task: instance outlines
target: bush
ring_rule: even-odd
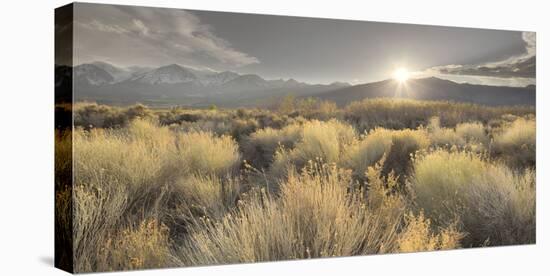
[[[534,242],[534,226],[535,222],[534,211],[534,180],[528,175],[517,175],[503,165],[490,163],[471,153],[454,151],[450,153],[442,150],[438,150],[415,160],[414,165],[413,187],[416,193],[416,202],[437,225],[444,226],[452,223],[458,218],[468,235],[469,245],[480,246],[488,242],[498,244],[518,244]]]
[[[177,142],[179,153],[191,172],[196,173],[200,173],[208,175],[215,175],[222,176],[233,172],[240,164],[240,155],[238,151],[238,147],[234,140],[229,136],[216,137],[212,134],[207,132],[192,132],[179,135]]]
[[[215,177],[225,175],[233,171],[239,163],[239,156],[237,146],[229,136],[216,137],[209,133],[199,132],[176,134],[168,129],[144,120],[135,120],[127,128],[106,130],[94,128],[90,131],[76,130],[74,134],[74,220],[73,233],[75,248],[76,271],[93,271],[99,269],[98,257],[100,249],[109,235],[126,226],[131,227],[131,222],[147,217],[157,217],[160,223],[175,227],[182,223],[177,220],[188,219],[183,215],[173,216],[180,208],[181,202],[203,206],[211,214],[220,215],[218,205],[211,205],[208,196],[222,198],[219,194],[206,195],[197,191],[213,191],[214,187],[218,183]],[[204,173],[205,179],[196,178],[192,185],[183,185],[183,191],[198,193],[194,197],[181,193],[180,179],[192,179],[192,173]],[[223,192],[235,190],[225,188]],[[212,179],[208,187],[208,179]]]
[[[458,136],[459,136],[467,142],[472,143],[487,143],[487,138],[483,124],[479,122],[471,122],[469,123],[461,123],[456,126],[456,132]]]
[[[390,252],[396,248],[397,231],[400,221],[401,211],[393,211],[394,217],[388,216],[391,212],[368,208],[363,200],[362,193],[348,193],[350,175],[332,166],[324,166],[305,170],[301,175],[290,173],[288,178],[282,185],[280,199],[274,199],[264,194],[263,198],[241,203],[238,211],[232,213],[219,222],[204,222],[196,225],[188,241],[188,246],[181,247],[181,255],[187,265],[222,264],[232,263],[325,257],[357,255]]]
[[[354,140],[356,135],[354,129],[350,126],[335,120],[327,122],[314,121],[304,124],[301,137],[292,150],[281,149],[277,152],[273,166],[273,173],[280,176],[286,172],[290,166],[294,166],[300,169],[304,167],[309,161],[320,161],[326,163],[337,163],[344,146],[351,144]]]
[[[230,208],[234,206],[240,191],[240,183],[238,180],[229,178],[221,178],[213,176],[192,175],[188,177],[182,178],[176,182],[177,191],[181,192],[181,196],[184,200],[182,203],[184,204],[182,212],[190,211],[199,216],[206,216],[217,219],[221,218]],[[186,214],[178,214],[181,216]]]
[[[420,214],[416,216],[411,213],[406,216],[407,225],[402,233],[401,233],[397,242],[399,247],[399,252],[416,252],[442,250],[460,248],[460,241],[463,237],[463,234],[455,229],[452,225],[444,229],[439,233],[432,233],[430,220],[426,218],[421,211]]]
[[[98,262],[96,271],[112,271],[133,269],[158,268],[162,268],[182,265],[172,252],[168,235],[169,230],[166,226],[152,219],[141,222],[138,226],[123,230],[115,235],[107,238],[98,255]]]
[[[139,104],[125,108],[120,108],[103,105],[99,105],[94,103],[78,103],[80,104],[75,104],[73,116],[74,122],[74,126],[82,127],[87,129],[94,128],[107,128],[124,127],[130,122],[135,119],[154,119],[155,117],[152,111],[149,110],[146,106]]]
[[[392,137],[392,145],[390,151],[387,153],[386,158],[383,164],[382,172],[384,176],[386,176],[393,172],[397,176],[400,183],[400,189],[405,183],[405,178],[410,174],[411,159],[417,151],[427,148],[430,142],[425,131],[423,130],[410,130],[406,130],[394,131]]]
[[[73,216],[72,220],[73,250],[74,270],[77,272],[90,272],[98,269],[98,258],[102,246],[106,240],[109,233],[116,230],[122,223],[122,215],[128,206],[128,193],[124,186],[117,186],[115,180],[111,179],[105,179],[100,174],[99,179],[85,185],[79,184],[74,187],[73,198]],[[111,181],[115,183],[108,183]]]
[[[377,128],[372,130],[360,140],[353,143],[345,147],[340,163],[343,167],[352,169],[355,177],[362,180],[368,167],[373,165],[381,159],[389,150],[392,144],[392,131],[381,128]]]
[[[531,120],[520,118],[510,124],[506,124],[500,132],[496,134],[494,138],[493,153],[497,156],[503,157],[507,163],[516,168],[534,167],[536,162],[536,125],[535,120]]]
[[[463,235],[452,228],[446,228],[439,232],[433,231],[430,227],[430,222],[422,216],[405,215],[407,205],[405,200],[398,195],[389,193],[385,186],[391,186],[380,177],[380,166],[369,168],[369,179],[373,180],[370,184],[367,198],[363,189],[356,189],[350,186],[351,180],[351,173],[330,165],[313,165],[305,168],[300,175],[293,170],[282,184],[280,197],[275,198],[265,193],[240,202],[238,209],[228,214],[220,221],[201,220],[195,224],[188,239],[179,254],[186,265],[220,264],[356,255],[456,248],[460,246],[458,241]]]
[[[261,129],[251,134],[249,138],[243,143],[244,158],[254,166],[260,168],[267,168],[272,163],[275,152],[281,147],[288,148],[293,148],[295,143],[299,140],[302,134],[302,127],[297,124],[293,124],[280,129],[267,128]]]
[[[500,116],[505,114],[524,115],[533,113],[534,109],[530,107],[490,107],[467,103],[461,103],[441,101],[423,101],[404,99],[379,98],[377,99],[366,99],[361,101],[353,102],[344,108],[344,117],[361,132],[378,127],[394,129],[401,129],[406,128],[415,129],[423,125],[427,125],[431,117],[438,116],[441,120],[442,127],[454,127],[459,123],[475,121],[486,123],[492,119],[500,118]]]
[[[341,166],[352,169],[356,179],[365,180],[365,173],[368,167],[373,165],[382,159],[385,154],[386,157],[383,172],[386,177],[392,170],[399,176],[405,176],[408,171],[411,155],[417,151],[425,148],[429,145],[429,141],[424,130],[403,130],[397,131],[380,128],[376,128],[370,132],[359,141],[353,143],[345,148],[343,155],[340,161]]]

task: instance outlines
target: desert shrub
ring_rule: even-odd
[[[140,269],[161,268],[181,265],[180,261],[176,258],[171,249],[170,242],[168,235],[169,229],[164,225],[153,219],[143,221],[135,227],[131,227],[113,235],[108,237],[99,251],[97,268],[93,271],[111,271],[133,269]]]
[[[320,101],[317,106],[314,112],[313,117],[320,120],[328,120],[329,118],[333,118],[339,115],[337,106],[334,102],[328,101]]]
[[[244,137],[255,131],[258,127],[258,122],[254,119],[226,118],[216,118],[212,119],[202,119],[197,121],[189,122],[185,121],[179,122],[178,126],[172,128],[185,132],[201,132],[211,132],[219,136],[224,135],[231,135],[235,140],[239,141]]]
[[[196,114],[184,111],[177,108],[174,108],[167,112],[160,112],[158,115],[159,124],[164,125],[180,124],[186,122],[196,122],[200,120],[201,116],[198,114]]]
[[[493,148],[493,154],[504,158],[505,161],[512,166],[518,168],[530,167],[535,166],[536,160],[536,124],[534,120],[520,118],[504,126],[502,130],[495,134]]]
[[[191,172],[196,173],[200,173],[208,175],[215,175],[222,176],[232,172],[240,166],[240,155],[238,151],[238,147],[234,140],[229,136],[216,137],[212,133],[206,132],[191,132],[180,134],[177,140],[177,144],[181,157]]]
[[[400,183],[400,189],[405,182],[405,177],[409,174],[411,166],[411,159],[417,151],[427,148],[430,143],[426,133],[423,129],[417,130],[413,130],[405,129],[407,130],[394,131],[392,134],[392,146],[387,154],[383,164],[382,171],[383,175],[386,176],[392,172],[397,176]]]
[[[396,252],[411,252],[441,250],[457,248],[461,247],[460,242],[464,235],[463,233],[457,230],[454,224],[450,224],[445,227],[439,227],[435,229],[431,225],[430,219],[425,217],[422,211],[415,215],[413,212],[406,212],[409,208],[409,203],[405,200],[401,194],[392,192],[401,184],[393,172],[383,177],[383,169],[384,159],[374,165],[369,167],[366,173],[368,180],[368,192],[367,203],[369,207],[380,211],[384,218],[389,218],[393,220],[399,217],[401,221],[401,225],[396,242],[396,246],[392,249]]]
[[[303,126],[303,131],[302,138],[294,150],[293,153],[294,160],[303,165],[305,161],[312,160],[319,157],[328,163],[337,162],[339,157],[342,145],[350,144],[354,139],[356,134],[354,130],[351,126],[343,124],[337,121],[331,121],[324,123],[317,121],[313,121]]]
[[[276,153],[272,168],[275,175],[282,175],[289,169],[287,168],[294,166],[300,169],[304,167],[309,161],[318,161],[328,163],[337,163],[342,152],[345,146],[351,144],[355,139],[356,134],[354,128],[335,120],[324,122],[314,120],[303,125],[300,139],[296,144],[294,148],[289,150],[282,148]]]
[[[536,207],[535,180],[534,172],[529,170],[522,174],[515,173],[503,166],[498,166],[487,171],[486,175],[476,178],[472,184],[471,188],[466,191],[466,196],[471,207],[475,206],[475,211],[466,214],[463,219],[465,226],[470,228],[471,238],[476,243],[485,243],[491,245],[502,245],[529,244],[535,242],[536,222],[536,216],[535,211]]]
[[[295,106],[296,112],[305,118],[309,119],[324,120],[334,119],[339,117],[338,109],[335,103],[330,101],[324,101],[314,98],[309,97],[297,100]]]
[[[429,121],[427,128],[432,145],[434,145],[437,147],[441,147],[450,148],[454,146],[457,147],[462,147],[466,145],[466,140],[458,134],[456,133],[454,129],[448,128],[444,128],[440,126],[440,117],[432,117]]]
[[[453,225],[451,225],[443,229],[438,233],[434,233],[431,229],[431,222],[421,211],[419,215],[415,215],[411,213],[407,214],[405,218],[406,220],[406,226],[402,233],[400,233],[397,243],[399,248],[398,252],[413,252],[426,251],[443,250],[460,248],[460,241],[463,237],[463,233],[457,231]]]
[[[72,194],[73,189],[69,186],[58,188],[56,188],[55,195],[55,263],[56,267],[67,269],[73,269],[74,265],[73,254],[73,207],[72,203],[73,199]]]
[[[365,174],[368,167],[373,165],[386,155],[383,171],[386,176],[392,171],[396,173],[401,178],[407,174],[410,166],[410,159],[412,154],[419,150],[427,147],[429,143],[426,133],[423,129],[417,130],[400,130],[398,131],[379,128],[372,130],[362,139],[351,144],[345,148],[340,162],[341,166],[352,169],[355,179],[364,180]]]
[[[297,124],[293,124],[280,129],[267,128],[261,129],[251,134],[249,138],[243,143],[244,158],[254,166],[261,168],[266,168],[273,160],[275,153],[279,147],[292,148],[298,139],[300,139],[302,127]]]
[[[172,227],[178,226],[185,217],[176,215],[182,202],[193,203],[211,212],[219,212],[216,205],[209,205],[208,196],[223,198],[220,194],[206,195],[207,190],[217,183],[216,177],[231,173],[239,164],[239,155],[236,143],[228,136],[216,137],[210,133],[198,132],[176,134],[168,129],[146,120],[133,120],[128,127],[120,129],[93,129],[89,131],[76,130],[74,136],[75,185],[74,198],[74,234],[76,271],[90,271],[98,269],[98,257],[100,247],[105,241],[106,237],[125,225],[144,217],[158,218],[159,222]],[[197,178],[193,185],[184,185],[183,191],[204,193],[191,196],[182,192],[180,179],[191,179],[193,173],[201,173],[205,175],[205,179]],[[208,187],[208,179],[212,180]],[[228,188],[227,192],[234,190]]]
[[[233,119],[231,122],[231,135],[236,141],[240,141],[241,140],[255,131],[258,127],[258,122],[254,119],[240,119],[236,118],[238,119]]]
[[[91,104],[81,104],[75,105],[73,117],[75,126],[79,126],[87,128],[96,127],[102,128],[103,127],[109,127],[122,126],[127,123],[127,118],[125,118],[123,113],[119,109],[103,105]]]
[[[71,185],[72,169],[72,155],[73,151],[72,136],[72,132],[69,130],[62,131],[57,129],[55,132],[55,170],[56,188],[60,189]]]
[[[127,208],[128,204],[127,192],[124,186],[117,186],[116,182],[112,183],[106,183],[112,180],[100,175],[98,179],[84,185],[80,184],[74,187],[73,204],[73,251],[74,269],[78,272],[87,272],[96,270],[98,267],[98,256],[101,250],[100,246],[104,243],[109,233],[115,230],[121,221],[123,211]]]
[[[149,119],[156,118],[153,113],[147,106],[140,104],[135,104],[135,105],[127,107],[127,108],[123,110],[124,113],[128,121],[131,121],[135,119]]]
[[[134,119],[155,119],[155,114],[145,106],[140,104],[127,107],[128,108],[120,108],[104,105],[100,105],[93,103],[80,103],[76,105],[75,103],[73,117],[75,126],[82,127],[87,129],[92,128],[106,128],[121,127],[125,126]]]
[[[461,123],[456,126],[456,132],[458,136],[459,136],[467,142],[472,143],[487,143],[487,137],[484,126],[479,122],[470,122],[468,123]]]
[[[459,123],[475,121],[486,123],[492,119],[498,118],[502,115],[507,114],[512,114],[521,116],[534,113],[533,107],[491,107],[467,103],[461,103],[441,101],[423,101],[404,99],[379,98],[377,99],[367,99],[351,103],[344,108],[344,118],[352,124],[359,132],[367,131],[376,127],[381,127],[393,129],[399,129],[406,128],[415,129],[422,125],[427,125],[432,117],[436,116],[440,117],[442,127],[454,127]]]
[[[205,222],[197,224],[188,241],[188,246],[183,247],[180,254],[187,265],[246,262],[356,255],[389,252],[396,248],[397,230],[399,224],[401,211],[394,212],[398,217],[388,217],[391,212],[368,209],[361,193],[349,193],[350,174],[331,166],[306,169],[302,174],[290,173],[288,178],[282,185],[280,198],[276,199],[266,196],[242,203],[237,211],[228,215],[221,222]]]
[[[144,185],[153,185],[155,177],[161,170],[163,165],[172,161],[170,157],[174,156],[175,148],[173,136],[167,128],[158,128],[147,121],[134,121],[129,128],[120,130],[103,130],[99,129],[88,132],[80,131],[75,131],[74,147],[75,175],[77,181],[90,182],[100,173],[113,178],[122,185],[127,185],[134,188]]]
[[[167,181],[163,172],[163,164],[172,163],[171,154],[175,149],[174,142],[170,132],[164,128],[159,128],[146,121],[135,121],[126,129],[109,130],[95,129],[90,131],[74,130],[74,213],[73,234],[75,254],[75,271],[91,271],[98,268],[97,257],[99,253],[99,247],[104,241],[106,236],[132,217],[141,217],[150,215],[158,212],[154,207],[160,190]]]
[[[351,173],[331,165],[321,165],[313,164],[307,167],[299,174],[292,170],[282,184],[279,198],[264,193],[240,202],[238,208],[224,217],[221,221],[201,220],[195,224],[179,255],[186,265],[218,264],[341,256],[458,248],[462,234],[450,227],[437,231],[433,230],[428,219],[410,214],[406,216],[407,202],[398,194],[392,194],[386,187],[395,184],[395,177],[384,178],[380,176],[381,166],[368,167],[370,183],[366,198],[364,189],[353,187]]]
[[[416,202],[437,225],[444,226],[458,219],[468,234],[467,239],[471,245],[478,246],[488,242],[498,244],[511,244],[526,243],[534,241],[534,209],[534,182],[528,180],[530,175],[518,175],[503,165],[490,163],[471,153],[455,151],[449,152],[439,150],[415,159],[414,166],[413,186],[416,193]]]
[[[382,128],[377,128],[372,130],[360,140],[356,141],[345,147],[340,163],[343,167],[352,169],[355,177],[361,179],[363,178],[368,167],[373,165],[381,159],[385,153],[387,153],[391,147],[392,143],[392,131]]]
[[[226,178],[222,178],[215,176],[191,175],[187,177],[179,179],[176,183],[177,192],[181,194],[184,206],[178,206],[183,208],[183,213],[190,211],[198,216],[206,216],[219,219],[232,207],[234,206],[240,191],[240,183],[238,179]]]
[[[461,147],[465,145],[465,140],[460,136],[452,129],[446,128],[441,128],[429,133],[430,134],[430,141],[431,139],[433,145],[440,147],[448,147],[457,146]]]

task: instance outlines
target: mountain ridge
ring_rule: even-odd
[[[435,77],[426,77],[428,78],[411,79],[403,83],[390,79],[377,82],[356,85],[322,93],[316,96],[321,99],[333,101],[340,106],[366,98],[385,98],[390,97],[405,98],[421,100],[445,100],[474,103],[486,105],[535,105],[535,100],[536,86],[517,87],[501,86],[481,85],[466,83],[459,83],[448,80]]]
[[[536,86],[518,87],[495,86],[460,83],[434,77],[411,79],[401,83],[391,79],[368,83],[353,85],[342,82],[334,82],[330,84],[308,84],[291,78],[286,80],[282,79],[268,80],[256,74],[241,74],[231,71],[220,72],[207,69],[203,70],[176,64],[170,64],[154,68],[133,66],[122,68],[103,62],[94,62],[77,65],[73,68],[74,74],[75,99],[111,103],[129,104],[137,102],[168,105],[173,104],[182,104],[191,106],[216,104],[222,106],[257,106],[291,94],[298,98],[313,97],[323,100],[330,100],[340,106],[366,98],[392,97],[425,100],[445,100],[476,103],[486,105],[535,105]],[[56,79],[56,83],[63,83]]]

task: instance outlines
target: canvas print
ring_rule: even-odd
[[[129,6],[76,3],[56,9],[55,86],[56,98],[55,190],[56,266],[72,273],[213,265],[533,244],[536,240],[535,188],[536,160],[536,37],[534,32],[450,27]]]

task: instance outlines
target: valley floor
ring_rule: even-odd
[[[73,264],[75,271],[82,272],[237,263],[326,257],[425,251],[477,247],[535,243],[535,146],[535,110],[529,107],[491,107],[462,103],[385,99],[372,99],[355,102],[341,108],[330,102],[307,99],[301,100],[285,99],[271,109],[192,109],[178,108],[155,110],[143,106],[115,107],[86,103],[75,104],[72,111],[59,106],[57,112],[69,112],[74,118],[74,131],[59,129],[56,134],[56,208],[59,214],[74,214],[74,217],[56,216],[57,239],[73,245],[73,257],[65,256],[63,261]],[[74,183],[69,179],[72,171]]]

